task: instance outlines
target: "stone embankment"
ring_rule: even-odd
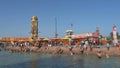
[[[59,46],[45,47],[44,46],[39,48],[38,47],[30,46],[25,47],[13,46],[7,46],[6,45],[5,50],[15,52],[33,52],[45,54],[71,54],[69,55],[78,54],[84,54],[88,55],[93,54],[95,55],[99,52],[97,51],[101,51],[101,54],[104,55],[108,54],[109,55],[113,55],[120,56],[120,49],[116,47],[110,47],[110,49],[105,48],[107,47],[94,48],[90,49],[90,48],[85,49],[78,47],[63,46]]]

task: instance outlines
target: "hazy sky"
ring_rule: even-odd
[[[112,30],[113,25],[116,24],[117,28],[118,28],[118,32],[120,32],[120,24],[119,26],[120,20],[120,0],[0,0],[0,37],[29,37],[30,31],[31,16],[38,16],[39,24],[39,36],[42,37],[54,37],[55,29],[55,16],[57,19],[57,23],[58,27],[57,32],[58,30],[58,36],[60,37],[64,37],[65,33],[66,30],[70,29],[74,30],[75,35],[76,34],[86,32],[94,32],[97,26],[98,28],[99,26],[100,32],[103,36],[109,35],[109,34]],[[73,24],[73,27],[70,26],[70,24]]]

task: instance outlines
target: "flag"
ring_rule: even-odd
[[[73,24],[71,24],[71,27],[73,27]]]

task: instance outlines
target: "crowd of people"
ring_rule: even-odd
[[[39,50],[41,47],[45,47],[45,49],[48,49],[54,47],[59,47],[62,51],[62,47],[68,48],[70,53],[71,53],[71,55],[75,54],[75,53],[74,49],[77,48],[78,48],[81,54],[88,54],[90,52],[95,52],[100,59],[102,55],[102,53],[104,50],[102,49],[106,49],[108,51],[106,52],[105,53],[105,54],[108,58],[109,56],[108,55],[110,54],[106,53],[111,50],[112,50],[113,46],[111,45],[108,43],[105,45],[97,45],[93,42],[86,40],[82,41],[84,40],[80,41],[79,40],[79,44],[78,41],[74,41],[74,44],[73,46],[72,44],[73,42],[68,44],[69,45],[63,45],[63,43],[62,42],[50,41],[43,41],[39,42],[41,41],[33,42],[21,42],[23,41],[19,42],[7,42],[1,45],[1,47],[5,49],[6,50],[15,51],[26,52],[30,52],[34,50],[35,52],[35,50]],[[119,44],[115,44],[117,45],[114,45],[114,48],[118,48],[116,49],[120,51],[120,45]]]

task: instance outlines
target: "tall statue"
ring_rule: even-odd
[[[118,42],[117,35],[117,28],[115,24],[113,27],[113,42],[115,46]]]
[[[32,16],[31,23],[31,29],[30,40],[32,41],[36,41],[38,38],[38,20],[37,16]]]

